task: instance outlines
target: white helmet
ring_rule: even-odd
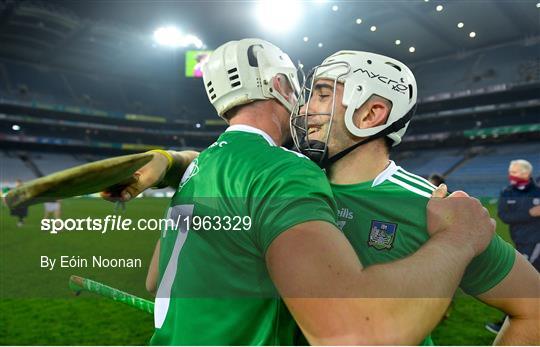
[[[392,140],[394,146],[400,143],[402,138],[405,133],[416,108],[417,96],[417,88],[414,76],[409,68],[404,64],[394,59],[378,54],[360,51],[339,51],[324,60],[322,64],[314,68],[307,80],[311,79],[311,84],[309,88],[304,84],[301,95],[312,89],[315,81],[321,79],[334,80],[334,99],[335,97],[336,81],[344,84],[342,104],[346,107],[344,119],[347,130],[355,136],[366,139],[328,159],[327,145],[330,128],[328,130],[325,143],[315,143],[309,140],[307,129],[307,120],[308,104],[305,109],[305,114],[301,115],[298,106],[291,117],[291,128],[294,141],[300,150],[323,166],[336,161],[360,145],[380,137],[386,136]],[[373,94],[387,99],[392,103],[392,107],[387,122],[382,125],[366,129],[358,128],[353,121],[354,112],[364,104]],[[333,119],[333,111],[327,114]],[[341,101],[333,99],[333,104]]]
[[[269,42],[259,39],[244,39],[237,41],[230,41],[217,48],[211,55],[207,63],[202,67],[204,84],[209,99],[219,115],[223,117],[226,112],[234,107],[255,101],[275,98],[280,102],[291,112],[293,105],[288,101],[272,87],[272,78],[277,74],[285,75],[297,96],[300,89],[296,69],[288,55]]]
[[[373,53],[358,51],[339,51],[323,61],[322,65],[338,63],[319,68],[313,79],[329,79],[344,83],[344,90],[342,104],[347,107],[344,120],[347,128],[353,135],[360,137],[367,137],[372,136],[384,130],[398,120],[404,117],[415,107],[417,100],[417,87],[415,78],[412,72],[406,65],[395,59]],[[354,111],[364,104],[372,95],[377,95],[387,99],[393,104],[386,124],[362,130],[354,125],[353,118]],[[400,143],[410,121],[410,118],[399,130],[385,135],[393,140],[394,146]],[[346,64],[338,64],[341,62],[348,63],[351,69],[348,73],[344,74],[347,70]]]

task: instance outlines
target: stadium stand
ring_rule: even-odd
[[[486,197],[494,197],[498,196],[499,191],[508,184],[508,165],[511,160],[520,159],[528,160],[537,170],[540,169],[540,152],[539,154],[540,143],[532,143],[534,144],[504,145],[485,148],[482,153],[465,162],[448,176],[447,182],[451,190],[459,189],[464,190],[475,196]]]
[[[443,174],[460,161],[464,159],[463,150],[461,149],[453,149],[451,150],[434,150],[414,151],[402,153],[396,157],[396,160],[400,166],[407,170],[426,177],[435,172]]]
[[[60,103],[69,101],[69,94],[59,74],[52,70],[46,67],[27,64],[20,64],[12,62],[8,63],[4,63],[5,68],[8,72],[8,79],[12,87],[11,94],[19,97],[23,97],[27,96],[38,100],[54,102]]]
[[[540,80],[540,61],[538,56],[539,42],[532,40],[528,42],[519,41],[502,45],[498,45],[476,52],[471,51],[464,54],[458,54],[438,60],[416,65],[412,68],[418,77],[419,95],[426,96],[453,91],[482,88],[499,84],[531,82]],[[446,67],[441,70],[441,66]]]
[[[30,170],[20,158],[19,156],[11,152],[0,151],[0,160],[2,164],[0,171],[0,180],[3,186],[13,186],[16,180],[20,179],[23,181],[31,180],[36,178],[36,176],[32,170]]]
[[[531,162],[538,172],[540,168],[540,143],[532,143],[530,144],[512,144],[467,148],[456,148],[448,150],[439,150],[435,149],[400,152],[392,157],[399,165],[410,171],[425,177],[433,173],[439,173],[445,175],[448,186],[452,190],[464,190],[473,195],[481,197],[496,197],[501,189],[507,185],[507,173],[509,162],[516,159],[525,159]]]
[[[9,92],[8,81],[6,75],[7,77],[7,73],[3,65],[1,63],[0,65],[0,97],[7,96]]]
[[[79,104],[96,108],[117,111],[126,110],[126,105],[125,98],[122,93],[118,82],[110,79],[73,73],[64,73],[65,77],[72,89]]]
[[[51,173],[86,163],[86,161],[80,160],[73,156],[72,155],[40,152],[31,152],[29,158],[37,167],[42,174],[47,175]]]
[[[0,140],[4,149],[28,151],[24,162],[12,154],[9,160],[25,167],[33,165],[36,175],[45,174],[107,156],[140,151],[155,147],[177,149],[188,148],[203,149],[212,143],[225,126],[213,113],[203,92],[195,93],[194,88],[201,90],[201,80],[171,77],[171,57],[152,49],[112,67],[105,68],[106,55],[99,59],[87,60],[84,66],[69,58],[82,45],[95,46],[97,41],[119,50],[116,54],[124,54],[119,41],[134,37],[119,29],[100,23],[90,32],[81,31],[78,42],[67,41],[73,50],[66,50],[66,55],[49,61],[21,60],[3,55],[0,61],[0,98],[7,98],[0,105]],[[476,195],[495,196],[506,181],[506,169],[509,160],[521,157],[528,159],[537,167],[538,159],[540,96],[540,38],[526,37],[419,62],[411,64],[418,81],[419,107],[402,145],[396,149],[393,158],[406,169],[424,176],[436,172],[446,175],[451,189],[465,189]],[[38,11],[52,11],[69,31],[75,33],[81,25],[76,15],[38,1]],[[14,178],[17,170],[10,168],[10,179]],[[60,25],[54,19],[46,25]],[[521,144],[529,140],[531,145]]]
[[[166,116],[170,114],[174,108],[174,96],[169,88],[160,88],[155,84],[146,84],[135,82],[129,83],[123,82],[122,87],[131,110],[134,112],[142,112],[150,114],[162,115]]]
[[[306,73],[330,54],[342,49],[365,50],[398,59],[411,68],[417,80],[418,107],[401,144],[392,150],[391,158],[406,170],[425,177],[436,172],[443,175],[450,191],[463,190],[479,198],[494,216],[500,190],[508,184],[507,169],[511,159],[528,159],[534,167],[534,176],[540,181],[540,50],[539,1],[344,1],[315,6],[309,2],[298,2],[302,10],[295,31],[278,34],[260,30],[256,24],[279,22],[268,14],[268,21],[254,16],[250,3],[227,1],[130,1],[0,0],[0,192],[5,195],[18,178],[25,182],[67,168],[115,156],[143,152],[151,149],[204,150],[227,128],[208,101],[203,79],[192,77],[195,56],[214,49],[228,40],[263,36],[281,47]],[[147,345],[154,326],[151,315],[122,310],[115,302],[94,304],[95,298],[64,301],[67,290],[67,272],[38,269],[36,259],[64,254],[82,259],[91,253],[117,258],[150,256],[157,233],[76,233],[85,239],[79,246],[65,229],[61,235],[48,237],[37,224],[43,216],[43,206],[33,206],[24,227],[21,219],[16,228],[16,220],[2,204],[0,267],[2,271],[0,297],[14,295],[14,300],[0,300],[0,345]],[[432,342],[442,345],[490,345],[494,337],[482,332],[485,321],[496,318],[497,312],[459,293],[444,318],[452,317],[434,331]],[[63,220],[121,214],[118,219],[159,219],[170,202],[163,199],[138,199],[124,206],[86,198],[62,201]],[[147,298],[144,282],[147,266],[126,271],[99,269],[72,272]],[[171,198],[177,189],[147,189],[142,196]],[[184,46],[185,36],[198,36],[203,43]],[[497,232],[509,242],[507,227],[498,222]],[[259,50],[255,46],[247,57],[253,67]],[[385,83],[385,77],[368,71],[369,78]],[[304,24],[324,23],[324,33]],[[286,5],[293,14],[290,2],[268,1],[268,5]],[[47,274],[54,276],[42,281],[34,276]],[[44,289],[43,295],[27,295],[37,289]],[[160,40],[160,30],[171,33]],[[283,10],[275,11],[283,18]]]

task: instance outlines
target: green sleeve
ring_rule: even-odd
[[[258,178],[253,194],[256,198],[252,202],[252,214],[254,218],[253,223],[255,227],[255,242],[264,255],[272,241],[283,232],[298,224],[310,221],[326,221],[336,226],[336,213],[337,209],[330,186],[322,170],[305,158],[296,157],[269,168]]]
[[[467,293],[474,296],[481,294],[491,289],[503,280],[508,274],[513,266],[515,259],[515,251],[512,246],[497,235],[495,235],[485,251],[473,259],[466,269],[466,270],[460,285],[463,290]]]

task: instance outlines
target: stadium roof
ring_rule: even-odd
[[[156,46],[152,39],[152,32],[161,25],[175,25],[183,30],[196,34],[211,49],[228,40],[250,37],[261,37],[275,43],[289,53],[294,60],[301,58],[306,66],[312,66],[333,52],[343,49],[367,50],[390,55],[411,64],[516,40],[538,40],[540,33],[540,4],[536,1],[433,1],[366,1],[344,2],[328,1],[300,2],[301,12],[295,27],[289,33],[271,33],[261,28],[261,20],[254,15],[255,2],[181,1],[21,1],[5,0],[0,2],[0,57],[73,68],[99,68],[117,72],[144,71],[178,60],[182,54]],[[464,27],[457,27],[461,21]]]

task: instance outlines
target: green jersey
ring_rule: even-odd
[[[330,186],[323,172],[307,158],[277,146],[268,135],[258,129],[243,125],[236,125],[230,127],[189,166],[168,210],[168,219],[180,221],[180,228],[168,228],[162,232],[159,267],[160,281],[155,304],[155,331],[150,344],[165,345],[271,345],[294,344],[299,329],[277,293],[266,268],[265,254],[272,241],[283,232],[300,223],[317,220],[336,224],[336,208]]]
[[[426,207],[435,186],[421,177],[410,173],[392,163],[373,181],[349,185],[331,185],[338,207],[338,225],[351,243],[364,266],[392,261],[406,257],[417,251],[428,240]],[[485,251],[473,259],[465,271],[460,287],[469,294],[476,295],[486,292],[504,279],[513,266],[515,255],[514,248],[496,235]],[[423,344],[432,344],[429,336]]]

